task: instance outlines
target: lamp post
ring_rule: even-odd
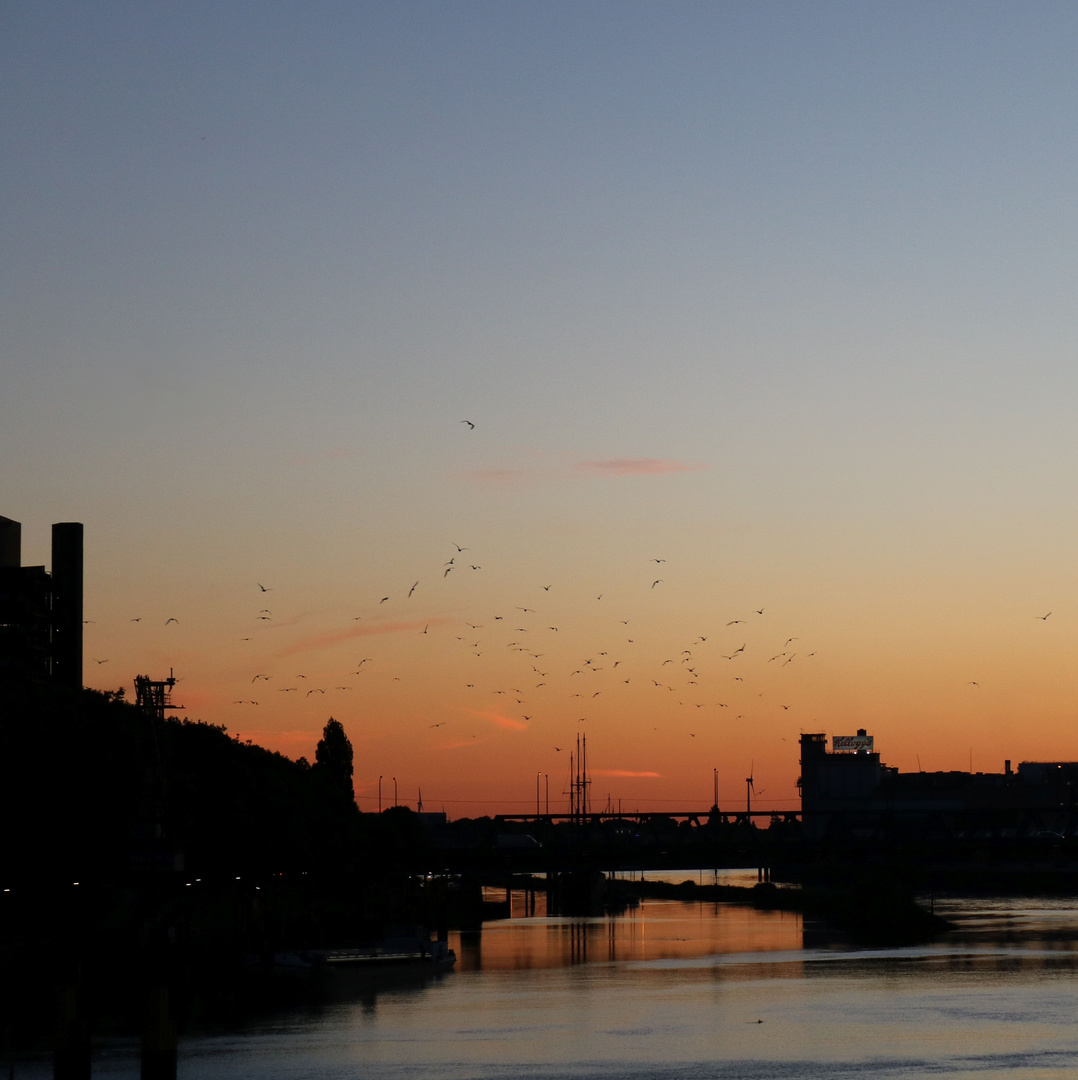
[[[540,782],[542,773],[539,771],[536,776],[536,817],[540,817]]]
[[[393,776],[394,794],[394,807],[398,806],[398,801],[397,778]]]
[[[381,774],[378,779],[378,809],[379,815],[382,811],[382,781],[383,777]]]
[[[550,811],[549,806],[549,774],[545,774],[546,802],[546,816],[549,818]]]

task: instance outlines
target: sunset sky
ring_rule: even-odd
[[[93,3],[12,0],[0,13],[0,514],[23,522],[23,563],[48,565],[51,522],[86,523],[86,684],[110,689],[174,669],[185,712],[288,755],[310,757],[327,717],[341,720],[356,750],[356,793],[363,810],[393,797],[455,816],[533,809],[537,774],[550,776],[551,809],[563,809],[571,745],[587,733],[595,806],[705,809],[717,767],[721,807],[742,808],[750,770],[763,807],[796,808],[799,733],[871,731],[885,762],[902,768],[1002,770],[1003,760],[1078,759],[1078,7],[1068,3],[408,3]]]

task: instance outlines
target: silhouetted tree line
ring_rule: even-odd
[[[352,794],[353,750],[340,722],[329,719],[311,765],[232,738],[224,727],[200,722],[153,718],[122,700],[122,693],[66,692],[49,687],[22,686],[0,689],[0,808],[4,822],[0,862],[0,878],[63,881],[114,878],[183,868],[187,876],[263,874],[315,871],[348,872],[374,863],[395,864],[407,855],[397,845],[423,845],[423,831],[358,812]]]

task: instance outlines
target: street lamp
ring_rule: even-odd
[[[397,778],[393,776],[394,792],[394,806],[395,808],[398,804]]]
[[[378,809],[379,815],[382,811],[382,780],[383,778],[381,774],[378,779]]]

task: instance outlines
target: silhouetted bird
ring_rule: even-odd
[[[462,420],[461,423],[467,425],[470,429],[474,430],[475,424],[469,420]]]
[[[259,583],[255,582],[263,593],[269,591],[273,591],[272,588],[268,588]]]

